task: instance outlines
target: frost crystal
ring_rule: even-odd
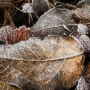
[[[87,51],[85,52],[90,51],[90,38],[86,35],[81,35],[83,36],[79,37],[79,40],[84,49],[84,51]]]
[[[32,5],[32,3],[25,3],[22,7],[22,12],[25,13],[33,13],[34,11]]]
[[[82,75],[78,82],[78,84],[76,90],[89,90],[89,85],[85,80],[83,76]]]
[[[88,34],[88,27],[86,25],[82,24],[78,24],[78,29],[76,30],[80,33],[79,34],[83,35]]]

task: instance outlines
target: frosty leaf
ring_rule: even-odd
[[[87,3],[90,2],[89,0],[87,0],[87,2],[86,3],[82,4],[81,8],[90,15],[90,3]]]
[[[80,43],[81,43],[82,46],[85,52],[86,52],[90,51],[90,39],[87,35],[83,35],[78,38]]]
[[[29,38],[29,34],[30,30],[27,30],[25,26],[23,26],[19,28],[15,29],[9,26],[4,27],[0,28],[0,40],[1,40],[9,44],[13,44],[23,40],[27,40]]]
[[[50,10],[40,17],[40,18],[37,22],[32,28],[32,30],[33,32],[40,31],[40,30],[44,32],[44,35],[49,35],[47,34],[51,35],[55,35],[53,34],[57,35],[55,34],[62,36],[60,35],[67,36],[74,32],[74,36],[81,45],[84,51],[86,52],[90,50],[90,40],[88,36],[86,35],[88,31],[89,31],[87,26],[83,24],[77,24],[76,26],[74,20],[76,20],[75,18],[73,19],[71,15],[72,15],[72,12],[75,13],[76,16],[79,17],[80,20],[84,20],[85,22],[85,20],[89,20],[89,17],[90,15],[86,15],[88,14],[85,12],[84,13],[82,9],[69,10],[68,9],[64,10],[64,11],[57,8],[54,8]],[[79,10],[82,11],[78,13]],[[84,16],[81,15],[85,14],[84,15]],[[84,23],[82,21],[80,22]]]
[[[88,20],[89,20],[89,15],[86,14],[88,13],[83,12],[83,10],[81,9],[70,10],[66,9],[67,10],[61,10],[57,8],[54,8],[50,10],[40,17],[36,24],[31,28],[34,32],[42,30],[44,33],[45,31],[47,35],[48,33],[53,32],[54,34],[58,34],[58,35],[62,34],[67,36],[71,34],[70,33],[74,32],[72,31],[76,32],[78,27],[76,28],[75,22],[76,24],[75,20],[77,20],[77,19],[73,17],[73,13],[75,13],[76,17],[79,17],[79,22],[81,20],[81,23],[83,23],[82,20],[85,20],[83,21]],[[78,15],[78,10],[82,11],[82,13],[81,13],[80,11]],[[84,26],[85,26],[84,24],[82,28],[85,29]],[[85,16],[82,16],[83,14],[81,14],[84,13],[84,15]],[[76,25],[79,26],[81,25]],[[82,17],[83,19],[81,19]]]
[[[90,20],[90,14],[88,14],[85,10],[78,8],[76,9],[71,11],[72,15],[72,17],[77,21],[75,22],[82,23],[88,23]]]
[[[77,80],[80,76],[82,72],[84,63],[84,57],[83,52],[81,47],[73,38],[69,37],[65,38],[58,36],[47,36],[49,37],[45,37],[42,41],[40,38],[33,37],[28,39],[28,40],[17,43],[18,44],[10,45],[0,46],[0,80],[7,82],[9,84],[22,88],[23,88],[25,84],[26,87],[26,84],[30,82],[31,84],[30,86],[34,85],[33,86],[33,87],[37,86],[41,89],[39,90],[54,90],[57,88],[63,88],[65,89],[69,88],[76,83]],[[34,81],[35,85],[33,83]]]
[[[17,28],[15,32],[17,36],[16,38],[17,42],[21,41],[26,40],[30,37],[29,32],[30,34],[30,28],[27,29],[25,26],[20,26],[22,27]]]
[[[5,26],[5,27],[0,28],[0,40],[2,40],[6,42],[6,43],[10,43],[11,44],[15,42],[16,42],[16,34],[14,28],[13,28],[9,26]]]
[[[71,15],[70,10],[66,9],[67,10],[62,10],[57,8],[53,8],[40,17],[40,18],[37,22],[32,28],[33,29],[29,31],[24,27],[22,27],[18,29],[14,30],[15,36],[15,42],[20,41],[22,42],[20,42],[12,45],[1,45],[0,48],[0,80],[1,80],[8,83],[9,84],[20,88],[24,90],[26,86],[26,90],[29,89],[35,89],[39,88],[39,90],[51,90],[68,89],[74,85],[75,85],[77,81],[81,75],[84,67],[84,57],[85,57],[83,53],[84,53],[83,48],[82,48],[80,43],[77,42],[77,40],[69,36],[68,36],[71,32],[72,30],[76,30],[76,28],[72,27],[69,28],[68,25],[71,24],[75,24],[75,22]],[[29,32],[31,37],[29,38],[28,36]],[[66,35],[68,37],[62,37]],[[40,36],[42,38],[37,38]],[[25,40],[27,41],[22,41],[20,40]],[[7,40],[7,39],[8,38],[4,39]],[[27,86],[29,85],[30,87]]]
[[[48,11],[43,15],[41,16],[37,22],[32,28],[32,30],[36,31],[40,30],[44,30],[42,29],[46,30],[51,29],[49,28],[53,29],[58,33],[57,29],[58,30],[62,30],[63,29],[59,27],[62,25],[73,24],[74,22],[69,12],[66,12],[69,10],[65,11],[66,10],[60,10],[56,8],[54,8]]]
[[[83,54],[82,48],[78,42],[77,44],[77,41],[72,38],[68,37],[67,38],[59,37],[60,36],[56,37],[51,36],[44,38],[44,40],[38,39],[40,38],[32,37],[34,38],[29,38],[29,39],[20,43],[14,44],[16,45],[11,45],[7,46],[7,48],[4,52],[4,47],[3,45],[0,51],[0,56],[4,58],[10,58],[14,59],[15,56],[15,58],[24,59],[22,60],[27,59],[39,60],[41,59],[41,61],[46,59],[60,59],[73,57],[78,55]],[[25,54],[26,56],[25,51],[26,51],[28,50],[28,53],[26,57]],[[6,52],[10,50],[10,51],[12,52],[8,53]],[[42,54],[38,53],[40,52],[44,52]],[[30,57],[30,55],[34,56],[34,58],[32,57]],[[73,45],[73,46],[71,45],[72,43]],[[48,52],[49,53],[49,57],[48,54]],[[41,58],[42,57],[43,57],[45,58]],[[54,54],[55,52],[55,56]],[[47,57],[48,55],[48,58]]]
[[[82,76],[81,76],[78,82],[77,86],[75,90],[89,90],[90,89],[89,85],[90,84],[86,82],[84,77]]]
[[[89,33],[88,27],[86,25],[82,24],[78,24],[77,33],[76,35],[75,31],[76,32],[75,30],[73,35],[72,33],[72,37],[76,40],[77,40],[78,44],[79,42],[82,47],[84,52],[86,52],[90,51],[90,39],[87,34]]]

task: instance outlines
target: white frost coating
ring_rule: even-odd
[[[83,24],[78,24],[78,30],[77,28],[78,34],[79,35],[73,36],[74,35],[70,36],[75,39],[81,46],[84,52],[86,52],[90,51],[90,38],[85,34],[88,34],[88,30],[89,31],[87,26]]]
[[[88,34],[88,27],[86,25],[82,24],[78,24],[78,29],[76,30],[80,33],[79,34],[83,35]]]
[[[78,84],[75,90],[90,90],[89,88],[89,84],[86,82],[83,76],[81,76],[78,82]]]
[[[12,37],[16,37],[14,33],[16,32],[13,32],[14,30],[15,29],[9,26],[5,26],[5,27],[0,28],[0,40],[2,40],[6,41],[7,44],[7,37],[8,35],[12,35]]]
[[[25,13],[30,13],[28,14],[34,13],[34,12],[33,8],[32,3],[25,3],[22,7],[22,12]]]
[[[59,38],[54,37],[50,36],[47,37],[43,39],[45,40],[42,40],[38,38],[30,38],[26,41],[22,41],[18,43],[17,44],[4,46],[0,46],[0,57],[2,58],[6,58],[14,60],[17,59],[15,60],[20,60],[35,61],[45,61],[58,60],[66,58],[76,57],[75,56],[83,54],[83,51],[79,49],[82,47],[80,46],[75,43],[72,44],[75,46],[71,46],[71,42],[68,42],[68,44],[65,40],[65,39],[59,37]],[[42,58],[40,57],[45,57],[44,59],[40,60]],[[32,55],[36,56],[33,59]],[[22,56],[24,55],[27,55],[27,57]]]
[[[71,37],[75,39],[81,46],[84,52],[86,52],[90,51],[90,38],[86,35],[80,35],[82,36],[77,35],[76,37],[72,36]]]
[[[82,35],[79,39],[80,42],[83,47],[84,47],[85,51],[90,51],[90,38],[86,35]]]

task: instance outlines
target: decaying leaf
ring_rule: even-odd
[[[57,8],[52,8],[54,9],[51,9],[40,17],[40,18],[37,22],[32,28],[33,31],[41,31],[39,30],[48,31],[53,30],[54,32],[55,34],[55,32],[60,33],[58,32],[62,31],[63,28],[66,29],[66,30],[64,30],[64,34],[66,31],[67,30],[70,34],[70,31],[71,31],[75,31],[76,29],[74,23],[75,25],[77,20],[79,24],[80,22],[85,24],[87,21],[87,24],[90,20],[89,19],[90,15],[83,11],[83,9],[78,8],[74,10],[64,9],[65,10]],[[64,27],[67,26],[65,27],[69,26],[70,28],[70,30],[67,28],[67,29]]]
[[[60,1],[59,0],[54,0],[54,1],[53,0],[49,0],[52,1],[56,3],[56,1],[59,1],[61,5],[63,4],[64,6],[63,8],[64,8],[64,10],[68,11],[68,12],[66,12],[66,15],[65,14],[63,15],[65,17],[64,20],[62,19],[63,21],[68,19],[66,19],[67,17],[71,17],[70,15],[68,15],[68,14],[71,14],[72,15],[72,19],[74,19],[76,23],[88,23],[90,21],[90,14],[89,13],[90,13],[90,5],[87,4],[85,1],[82,0],[74,0],[74,1],[60,0]],[[79,1],[82,2],[82,7],[81,8],[79,8],[75,6],[73,6],[69,4],[65,4],[65,3],[70,3],[71,2],[71,4],[73,3],[76,3],[79,2]],[[65,12],[65,11],[64,11],[61,9],[61,12],[63,13],[63,12]],[[68,9],[71,9],[72,8],[72,10],[69,11]],[[55,12],[57,17],[58,16],[57,13]],[[53,16],[53,14],[51,16],[53,16],[53,18],[56,18]],[[50,18],[49,17],[47,17],[50,20]],[[61,3],[61,2],[64,2],[64,3]],[[51,12],[48,13],[51,14]],[[52,11],[54,11],[53,9]],[[60,16],[62,16],[62,14]],[[67,14],[68,16],[66,16]],[[70,22],[68,24],[70,24]],[[80,4],[80,3],[77,3]],[[49,15],[46,15],[49,16]],[[69,12],[71,12],[69,13]],[[84,2],[84,3],[83,3]],[[55,15],[55,14],[54,14]],[[43,18],[44,18],[44,17]],[[60,20],[60,19],[59,19]],[[70,20],[69,20],[70,21]],[[63,24],[64,24],[64,23]]]
[[[30,37],[29,32],[30,34],[30,28],[26,28],[25,26],[20,26],[22,27],[17,28],[15,32],[16,34],[16,43],[20,41],[26,40]]]
[[[59,30],[62,30],[62,26],[61,28],[62,25],[73,24],[75,23],[74,20],[73,20],[71,15],[70,14],[68,8],[67,10],[63,10],[55,8],[51,9],[41,16],[37,22],[32,28],[32,30],[36,31],[41,30],[49,30],[47,29],[52,30],[53,28],[55,32],[56,30],[57,34]]]
[[[88,0],[87,1],[87,2],[82,4],[81,7],[83,10],[89,14],[90,14],[90,2],[89,4],[90,1]]]
[[[69,88],[76,83],[82,72],[84,65],[84,58],[83,51],[80,45],[77,41],[70,37],[64,38],[61,36],[47,36],[49,37],[45,37],[42,41],[40,38],[33,37],[28,39],[28,40],[17,43],[18,44],[10,45],[0,46],[0,80],[4,81],[12,85],[14,85],[21,88],[22,87],[27,86],[29,82],[32,84],[29,86],[36,86],[40,89],[38,90],[54,90],[60,88],[66,89]],[[32,83],[34,82],[35,84]],[[28,87],[31,88],[33,87]]]
[[[84,52],[89,52],[90,50],[90,39],[87,34],[89,33],[88,27],[86,25],[82,24],[78,24],[78,26],[77,31],[73,31],[72,35],[70,35],[74,38],[76,38],[74,39],[78,41],[77,42],[81,44],[82,47]]]
[[[0,45],[0,80],[7,83],[8,85],[12,85],[21,89],[26,90],[30,89],[31,90],[51,90],[68,89],[74,85],[76,84],[82,74],[82,73],[84,66],[84,59],[85,57],[83,48],[81,44],[82,43],[86,45],[87,42],[84,43],[83,40],[85,41],[87,38],[90,43],[90,39],[87,36],[85,32],[83,35],[83,32],[79,31],[79,25],[74,25],[76,24],[75,20],[78,18],[77,16],[80,15],[79,19],[87,20],[87,15],[83,13],[84,17],[84,18],[80,16],[82,13],[83,12],[79,9],[81,12],[77,15],[77,8],[74,14],[75,15],[76,15],[76,19],[71,16],[73,15],[71,11],[72,10],[67,9],[53,8],[41,16],[40,18],[34,26],[29,31],[27,28],[23,27],[16,29],[14,29],[10,27],[8,27],[9,29],[6,27],[0,29],[1,35],[0,39],[14,45]],[[73,34],[70,36],[71,33],[76,30],[75,35],[76,33],[76,37],[72,36]],[[86,32],[86,28],[82,28],[85,30]],[[22,40],[26,40],[27,41],[22,41]],[[90,48],[85,48],[89,49],[90,51]],[[15,43],[17,44],[12,44]]]
[[[77,8],[76,10],[72,10],[71,13],[72,13],[72,17],[76,20],[77,23],[86,23],[90,22],[90,14],[89,14],[83,9]]]
[[[51,34],[55,35],[55,34],[59,35],[63,34],[63,36],[67,36],[72,35],[72,37],[74,37],[81,45],[85,52],[89,51],[90,50],[90,46],[89,42],[90,44],[90,38],[86,35],[90,32],[87,26],[83,24],[76,24],[76,21],[74,20],[77,20],[77,18],[75,19],[73,16],[72,18],[73,14],[71,13],[75,13],[76,17],[77,17],[78,17],[79,21],[78,19],[79,22],[81,21],[81,23],[85,23],[85,19],[88,23],[89,21],[89,19],[90,15],[87,15],[85,11],[84,13],[82,9],[69,10],[68,9],[64,10],[56,8],[54,8],[50,10],[40,17],[40,18],[35,25],[31,28],[33,32],[37,32],[42,31],[45,36],[49,34],[49,35],[53,35]],[[82,12],[78,12],[78,10],[79,10]]]
[[[26,26],[20,26],[22,27],[18,28],[15,29],[9,26],[5,26],[5,27],[0,28],[0,40],[1,40],[7,43],[8,44],[13,44],[23,40],[27,40],[28,39],[30,35],[29,34],[30,30],[25,27]]]
[[[7,26],[5,27],[0,28],[0,40],[2,40],[6,42],[7,43],[12,43],[10,42],[14,43],[16,40],[15,41],[16,35],[14,28],[10,27],[11,26]]]

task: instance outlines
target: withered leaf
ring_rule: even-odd
[[[87,0],[89,1],[85,3],[83,4],[82,4],[81,8],[90,15],[90,3],[87,3],[90,2],[89,0]]]
[[[18,87],[23,88],[25,84],[30,82],[32,84],[29,86],[35,86],[39,87],[40,90],[55,90],[56,88],[65,89],[69,88],[76,83],[76,82],[79,78],[82,72],[84,65],[84,58],[83,51],[80,45],[77,41],[70,37],[64,38],[60,36],[47,36],[49,37],[45,37],[42,41],[40,38],[33,37],[28,39],[28,40],[17,43],[18,44],[10,45],[0,46],[0,80],[7,82],[9,84],[14,85]],[[34,81],[35,85],[33,83]]]
[[[59,27],[62,26],[64,24],[65,25],[70,24],[74,24],[75,23],[72,18],[70,14],[68,9],[66,10],[60,10],[56,8],[52,8],[54,9],[51,9],[41,16],[37,22],[32,28],[32,30],[36,31],[41,30],[47,30],[51,28],[52,29],[54,29],[54,31],[57,31],[57,34],[59,30],[61,30],[63,29]]]
[[[10,27],[11,26],[8,26],[0,28],[0,40],[2,40],[7,43],[14,43],[16,40],[16,34],[14,28]]]
[[[0,40],[1,40],[7,43],[8,44],[12,44],[16,43],[20,41],[27,40],[28,39],[30,35],[29,34],[30,30],[26,30],[28,29],[24,26],[22,26],[20,27],[15,29],[9,26],[5,26],[5,27],[0,28]]]
[[[55,32],[56,30],[58,34],[58,30],[60,32],[62,29],[61,25],[62,27],[62,25],[66,25],[66,26],[71,24],[80,23],[85,23],[83,24],[88,23],[89,23],[90,19],[90,14],[89,14],[83,9],[79,8],[72,10],[66,9],[62,10],[64,9],[55,8],[51,8],[53,9],[48,10],[46,13],[41,16],[37,22],[32,28],[32,30],[36,31],[41,30],[46,30],[44,31],[48,30],[46,31],[51,30],[53,30],[53,28]],[[73,27],[72,29],[74,29]]]
[[[26,40],[30,37],[29,32],[30,34],[30,28],[27,29],[25,26],[20,26],[22,27],[17,28],[15,32],[17,37],[16,38],[17,42],[21,41]]]
[[[90,39],[87,35],[87,33],[83,33],[83,31],[90,33],[89,32],[88,27],[86,25],[82,24],[76,24],[75,20],[77,19],[80,21],[77,23],[86,23],[86,21],[89,22],[90,15],[83,11],[83,9],[78,8],[74,10],[70,10],[66,9],[64,10],[56,8],[54,8],[50,10],[40,17],[40,18],[35,25],[31,28],[33,32],[37,32],[41,31],[43,32],[43,36],[52,35],[59,35],[68,36],[72,34],[72,37],[75,37],[77,40],[81,45],[84,51],[86,52],[90,50]],[[74,16],[72,15],[75,14]],[[79,31],[77,30],[80,29]],[[39,36],[38,34],[37,36]]]
[[[75,21],[73,20],[69,10],[68,9],[64,10],[56,9],[58,8],[53,8],[40,17],[40,18],[37,22],[32,28],[31,36],[34,36],[32,35],[33,33],[35,37],[32,37],[28,39],[28,32],[24,33],[25,30],[26,32],[26,28],[21,28],[18,30],[14,31],[15,33],[14,35],[18,37],[19,38],[15,38],[15,42],[23,40],[26,40],[13,45],[6,45],[0,46],[0,80],[6,82],[11,85],[15,85],[16,87],[23,88],[29,84],[34,87],[30,87],[30,89],[36,87],[36,86],[41,90],[43,90],[68,89],[72,86],[74,85],[81,75],[83,70],[84,64],[84,57],[85,57],[83,53],[84,52],[80,44],[73,38],[69,36],[67,37],[63,37],[62,34],[67,36],[67,33],[71,34],[67,26],[69,24],[75,24]],[[36,37],[39,31],[40,31],[42,37],[43,36],[45,37],[41,40],[40,38]],[[24,38],[22,37],[25,36]]]
[[[78,8],[76,9],[71,11],[72,16],[75,20],[77,23],[89,23],[90,21],[90,14],[87,14],[89,13],[84,10],[85,9]]]

